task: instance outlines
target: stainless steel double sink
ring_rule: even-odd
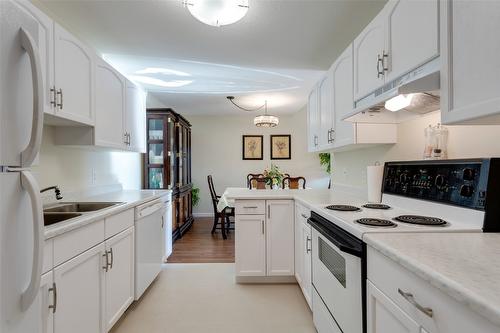
[[[112,207],[118,205],[123,204],[123,202],[64,202],[66,203],[61,203],[44,208],[44,225],[46,226],[71,219],[82,215],[86,213],[95,212],[104,209]]]

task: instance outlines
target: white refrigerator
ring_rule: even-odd
[[[37,157],[41,142],[43,123],[44,90],[38,43],[39,25],[28,10],[17,2],[9,0],[0,0],[0,157],[0,333],[35,333],[44,332],[47,323],[43,323],[43,306],[46,293],[40,293],[43,255],[43,210],[38,185],[30,170]]]

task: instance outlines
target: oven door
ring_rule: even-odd
[[[312,233],[313,253],[312,265],[313,275],[313,285],[321,299],[343,332],[354,333],[363,333],[362,286],[362,251],[359,256],[351,253],[355,253],[349,245],[343,246],[341,238],[337,237],[333,239],[324,235],[313,225]]]

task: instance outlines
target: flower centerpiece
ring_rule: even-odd
[[[270,169],[266,169],[263,171],[264,177],[268,178],[267,184],[271,186],[276,189],[277,188],[279,188],[280,184],[281,184],[284,177],[284,175],[281,171],[277,165],[271,164],[271,168]]]

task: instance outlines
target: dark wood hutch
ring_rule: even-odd
[[[144,162],[143,183],[145,189],[172,189],[172,220],[173,240],[179,239],[189,229],[193,222],[192,205],[191,150],[191,125],[184,117],[169,108],[147,109],[147,152],[143,158]]]

